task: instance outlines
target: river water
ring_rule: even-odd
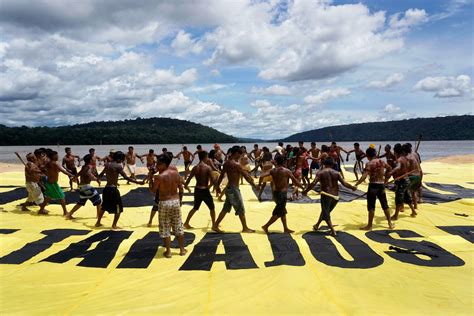
[[[64,147],[71,147],[74,154],[81,156],[81,157],[88,153],[89,148],[95,148],[98,156],[103,157],[112,149],[127,152],[128,145],[71,145],[49,146],[0,146],[0,162],[7,163],[18,163],[19,161],[13,152],[18,152],[23,156],[37,148],[42,147],[49,147],[59,152],[60,158],[64,155]],[[423,161],[434,158],[455,155],[459,155],[474,154],[474,141],[422,141],[419,151]],[[166,148],[174,154],[177,154],[182,148],[183,144],[141,144],[137,145],[131,144],[135,149],[138,154],[147,154],[149,149],[154,149],[156,154],[161,154],[162,148]],[[371,144],[375,144],[377,149],[382,144],[382,152],[385,144],[390,144],[393,146],[396,142],[404,143],[408,141],[389,141],[387,142],[359,142],[362,148],[366,148]],[[337,144],[347,150],[353,149],[353,142],[341,142]],[[272,150],[278,144],[261,142],[260,147],[266,146]],[[185,144],[191,152],[195,152],[197,144]],[[252,150],[254,143],[241,143],[240,145],[245,145],[248,151]],[[212,149],[213,144],[201,144],[204,150],[208,150]],[[225,151],[235,144],[222,144],[221,147]],[[179,160],[174,159],[173,163],[179,165],[183,164],[183,160]],[[305,147],[309,148],[311,143],[305,143]],[[317,143],[318,148],[325,143]],[[354,156],[351,155],[350,161],[354,161]],[[296,146],[296,143],[289,143]]]

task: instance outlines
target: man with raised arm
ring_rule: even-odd
[[[225,190],[226,201],[225,202],[222,210],[212,228],[213,231],[220,233],[223,232],[219,229],[219,225],[224,218],[226,214],[230,212],[233,207],[242,224],[243,232],[251,233],[256,232],[247,226],[245,214],[245,210],[241,193],[239,188],[240,178],[241,174],[257,191],[257,189],[252,178],[242,167],[239,162],[240,157],[242,152],[240,146],[233,146],[230,151],[230,159],[224,163],[222,172],[217,182],[218,191],[220,184],[226,174],[228,179],[228,184]]]
[[[142,185],[145,181],[138,181],[127,176],[123,169],[123,163],[125,159],[125,153],[118,151],[112,154],[112,158],[113,160],[106,164],[98,178],[100,179],[104,173],[106,176],[107,182],[102,194],[103,198],[102,207],[95,225],[97,227],[101,227],[101,220],[104,213],[106,211],[114,216],[112,227],[114,229],[121,229],[117,225],[120,215],[123,211],[122,199],[119,191],[117,187],[119,174],[127,181]]]
[[[285,233],[293,233],[294,231],[288,228],[286,216],[287,212],[286,208],[289,179],[291,178],[294,185],[304,189],[300,182],[298,181],[290,170],[284,167],[285,160],[283,156],[280,155],[275,158],[276,164],[276,168],[263,172],[260,178],[260,184],[267,175],[271,176],[273,184],[273,198],[276,204],[271,217],[265,225],[261,226],[265,233],[268,233],[268,227],[280,218],[282,222]]]
[[[177,155],[173,157],[176,158],[179,160],[181,155],[183,156],[185,169],[184,180],[186,180],[190,172],[190,170],[189,168],[195,158],[194,154],[189,151],[186,146],[183,146],[182,151],[177,154]]]
[[[158,157],[157,164],[157,169],[159,173],[152,178],[153,183],[150,190],[153,192],[159,192],[158,213],[159,211],[159,233],[164,242],[165,248],[164,256],[167,258],[171,258],[170,246],[171,242],[171,229],[172,229],[178,240],[181,256],[185,255],[187,251],[184,247],[184,233],[181,215],[181,203],[183,195],[183,187],[181,178],[176,168],[170,168],[170,164],[172,160],[172,156],[164,154]]]
[[[306,195],[319,181],[321,188],[320,192],[321,196],[320,202],[321,204],[321,211],[320,216],[317,222],[313,227],[315,231],[319,229],[319,226],[324,219],[330,229],[332,237],[337,236],[331,220],[330,214],[337,204],[339,200],[339,187],[338,183],[339,181],[342,185],[355,191],[356,187],[347,183],[339,172],[333,169],[334,160],[330,157],[326,157],[323,163],[324,168],[317,173],[313,181],[302,193]]]
[[[375,211],[376,201],[378,199],[384,212],[386,218],[390,229],[394,228],[390,217],[390,213],[385,191],[385,180],[386,176],[392,169],[388,164],[381,159],[376,157],[377,154],[375,148],[368,148],[366,151],[366,156],[369,161],[366,165],[361,177],[356,183],[355,186],[357,186],[365,180],[369,176],[369,185],[367,193],[368,224],[360,229],[370,231],[372,228]]]
[[[143,164],[143,158],[142,158],[134,151],[134,147],[129,145],[127,154],[125,155],[126,161],[126,167],[128,170],[132,179],[136,179],[136,158],[140,159],[140,160]],[[129,184],[129,182],[126,183]]]
[[[212,168],[205,162],[208,158],[208,154],[206,151],[202,151],[198,154],[200,162],[191,170],[190,176],[186,180],[185,186],[188,186],[192,178],[195,177],[196,178],[196,182],[194,194],[194,204],[185,221],[184,226],[187,230],[188,229],[194,228],[190,225],[190,221],[195,212],[199,210],[201,204],[204,202],[210,210],[210,214],[213,228],[215,221],[215,207],[211,193],[209,188],[209,184],[213,181],[212,172]]]

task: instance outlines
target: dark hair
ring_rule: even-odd
[[[326,145],[322,145],[321,147],[321,151],[324,152],[328,152],[329,151],[329,147]]]
[[[68,150],[72,150],[71,149],[70,147],[65,147],[65,152],[67,153]]]
[[[268,147],[264,146],[263,148],[262,146],[262,151],[267,152],[269,152],[270,151]]]
[[[90,163],[92,159],[92,155],[91,154],[87,154],[83,157],[83,162],[84,160],[85,164],[89,164]]]
[[[372,158],[374,158],[376,155],[376,150],[374,148],[370,147],[368,149],[367,147],[366,153],[367,157]]]
[[[41,149],[37,149],[34,151],[34,155],[36,156],[39,156],[45,153],[45,152],[44,150],[40,148]]]
[[[163,154],[165,152],[167,152],[167,148],[165,146],[162,150]]]
[[[412,152],[412,148],[410,144],[406,143],[407,144],[402,145],[402,150],[407,154],[408,154]]]
[[[317,144],[315,142],[311,142],[311,145],[314,146]]]
[[[254,147],[258,147],[258,144],[254,144]]]
[[[282,165],[285,161],[284,157],[281,155],[276,155],[275,160],[277,164],[278,165]]]
[[[182,149],[187,151],[187,146],[183,146],[183,148]]]
[[[302,145],[303,143],[304,145],[304,141],[299,141],[298,144]]]
[[[48,150],[47,150],[46,154],[48,158],[52,159],[53,156],[58,155],[58,152],[54,151],[50,149]]]
[[[284,143],[283,142],[279,142],[278,145],[282,147],[283,147]]]
[[[112,156],[113,160],[117,162],[122,161],[124,161],[125,157],[125,155],[122,151],[118,151],[112,154]]]
[[[230,152],[232,155],[236,153],[237,153],[241,154],[242,152],[241,147],[237,145],[233,146],[231,149],[230,147]]]
[[[166,165],[167,167],[169,166],[171,162],[171,157],[170,159],[169,155],[160,155],[157,160],[157,163],[161,163]]]
[[[134,147],[133,146],[129,146],[128,149],[134,149]]]
[[[208,154],[208,156],[210,159],[214,159],[215,157],[215,153],[217,152],[213,149],[211,149]]]
[[[208,152],[206,151],[200,151],[198,154],[199,160],[202,161],[207,157],[208,157]]]
[[[95,152],[95,148],[90,148],[89,151],[89,153]]]
[[[198,150],[202,149],[202,146],[201,145],[197,145],[196,147]]]
[[[353,144],[355,147],[360,147],[360,144],[357,142]]]
[[[400,154],[398,155],[403,154],[403,149],[401,144],[400,143],[396,143],[398,144],[395,144],[394,148],[393,148],[395,153]]]
[[[149,153],[154,153],[154,150],[153,149],[149,149]]]
[[[334,141],[330,144],[332,145],[336,145],[336,142]]]
[[[328,166],[333,166],[334,162],[332,158],[330,157],[326,157],[323,163],[323,165]]]
[[[392,148],[390,144],[386,144],[385,147],[386,148],[388,148],[390,150]]]
[[[286,149],[287,151],[291,150],[292,146],[289,144],[287,144]]]

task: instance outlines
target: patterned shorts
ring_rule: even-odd
[[[43,204],[44,200],[43,194],[40,187],[39,187],[38,183],[34,182],[26,182],[26,187],[28,194],[27,202],[33,202],[38,205]]]
[[[158,205],[159,219],[159,233],[161,238],[165,238],[170,237],[171,229],[172,228],[175,235],[183,235],[184,233],[181,215],[180,202],[179,200],[168,200],[164,201],[160,201]]]

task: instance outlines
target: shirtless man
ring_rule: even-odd
[[[391,149],[391,145],[387,144],[384,149],[385,151],[385,153],[378,157],[380,158],[384,158],[385,156],[387,164],[391,166],[389,167],[392,167],[392,169],[396,167],[396,160],[395,156],[392,152]]]
[[[72,215],[80,208],[86,204],[87,200],[90,200],[97,210],[97,218],[101,212],[101,205],[102,201],[98,192],[90,183],[95,180],[100,186],[100,181],[93,172],[93,167],[91,164],[92,160],[92,156],[89,154],[83,157],[84,164],[79,173],[75,175],[74,180],[80,179],[79,184],[79,195],[80,199],[70,212],[67,213],[66,218],[67,220],[74,219]]]
[[[274,185],[273,198],[276,204],[271,217],[267,223],[262,226],[263,231],[268,234],[268,229],[270,225],[271,225],[280,218],[282,222],[285,233],[293,233],[294,231],[288,228],[287,223],[286,216],[287,212],[286,208],[287,198],[287,193],[289,181],[291,177],[293,184],[298,186],[302,189],[305,189],[298,180],[294,176],[290,170],[284,167],[285,159],[280,155],[276,157],[276,168],[263,172],[260,178],[261,179],[269,175],[272,177],[272,181]]]
[[[295,177],[299,181],[303,180],[303,183],[307,183],[305,177],[304,179],[303,170],[305,163],[307,164],[305,152],[305,149],[300,147],[298,148],[295,147],[294,150],[295,155],[294,159],[295,169],[294,173],[293,173]],[[293,198],[298,198],[298,189],[297,187],[293,193]]]
[[[136,174],[136,158],[140,159],[140,160],[143,164],[143,158],[142,158],[134,151],[134,147],[129,145],[127,154],[125,155],[126,161],[126,166],[130,174],[130,178],[135,179],[136,179],[135,172]],[[129,184],[129,182],[126,183]]]
[[[341,155],[341,151],[345,152],[347,154],[348,152],[342,148],[343,147],[338,146],[336,142],[332,142],[330,147],[329,154],[333,159],[335,163],[333,167],[335,170],[340,172],[343,178],[344,178],[343,169],[342,171],[341,162],[342,157]]]
[[[70,147],[65,147],[65,152],[66,154],[62,160],[62,166],[69,172],[74,175],[78,174],[77,173],[77,169],[75,163],[76,158],[78,162],[78,166],[80,166],[80,162],[81,160],[79,156],[75,155],[73,155]],[[69,182],[70,186],[71,191],[73,189],[73,185],[72,178]]]
[[[406,157],[408,161],[408,167],[409,165],[408,171],[410,172],[409,179],[410,184],[409,187],[409,191],[411,195],[413,203],[414,209],[417,209],[418,201],[419,199],[418,194],[422,184],[421,180],[422,180],[423,173],[421,167],[418,155],[412,152],[412,145],[409,143],[405,143],[407,144],[402,145],[402,150],[406,153]]]
[[[198,156],[200,162],[191,170],[191,174],[187,179],[185,184],[187,187],[194,176],[196,178],[196,182],[194,194],[194,204],[185,221],[184,226],[187,229],[192,229],[190,221],[195,212],[199,210],[200,206],[203,202],[209,207],[212,224],[212,228],[215,224],[215,207],[211,193],[208,185],[212,182],[217,181],[217,179],[213,179],[212,174],[212,170],[210,166],[206,162],[209,154],[205,151],[201,151]]]
[[[121,229],[117,225],[120,215],[123,211],[122,199],[119,191],[117,187],[119,174],[127,181],[142,185],[145,181],[138,181],[127,176],[123,169],[123,163],[125,159],[125,153],[118,151],[113,154],[113,161],[108,163],[99,176],[99,179],[104,173],[106,176],[107,182],[102,194],[103,196],[103,200],[101,210],[97,219],[95,226],[98,227],[102,226],[101,220],[105,211],[111,214],[114,214],[112,229]]]
[[[224,153],[221,148],[220,145],[216,144],[214,144],[215,155],[215,159],[221,164],[223,164],[224,160]]]
[[[246,147],[245,146],[241,146],[242,152],[239,162],[244,170],[250,173],[252,169],[249,162],[250,159],[249,159]],[[241,184],[243,184],[243,176],[241,176]]]
[[[356,159],[353,169],[354,169],[354,173],[356,178],[356,181],[359,180],[357,169],[358,170],[362,173],[364,172],[364,164],[362,160],[362,159],[366,157],[366,154],[360,148],[360,144],[358,143],[354,143],[354,149],[351,150],[347,152],[346,162],[347,161],[349,161],[349,157],[352,152],[354,152]]]
[[[256,189],[253,179],[241,166],[238,161],[241,155],[241,149],[238,145],[231,148],[231,155],[229,160],[224,163],[222,172],[217,182],[216,186],[219,187],[225,175],[228,177],[228,185],[225,191],[226,200],[222,210],[212,228],[213,231],[220,233],[223,232],[219,229],[219,225],[224,218],[226,214],[230,212],[232,207],[235,209],[236,215],[238,215],[243,227],[243,232],[251,233],[256,232],[247,226],[245,214],[245,209],[239,187],[240,177],[241,175]]]
[[[369,161],[366,165],[360,179],[356,182],[355,187],[364,182],[368,175],[369,178],[369,185],[367,193],[368,224],[360,229],[370,231],[372,228],[375,211],[376,201],[378,199],[384,212],[386,218],[390,229],[395,228],[391,221],[389,207],[387,201],[385,190],[385,177],[392,169],[388,164],[381,159],[376,157],[377,154],[375,148],[368,148],[366,151],[366,156]]]
[[[157,169],[159,174],[154,176],[150,181],[152,181],[151,188],[151,192],[159,192],[159,201],[158,205],[159,217],[159,233],[164,242],[165,248],[164,256],[167,258],[171,258],[170,246],[171,242],[171,228],[177,237],[180,249],[180,254],[181,256],[185,255],[187,251],[184,247],[184,233],[181,215],[181,203],[183,195],[183,186],[178,171],[169,167],[173,157],[165,154],[159,157],[157,161]]]
[[[267,147],[263,147],[260,162],[262,170],[262,174],[266,173],[266,177],[260,177],[259,184],[260,189],[258,195],[258,200],[261,201],[261,196],[266,186],[267,182],[269,182],[273,190],[273,182],[272,178],[270,174],[270,170],[272,170],[273,166],[272,159],[272,155]]]
[[[146,159],[146,165],[149,172],[154,173],[152,174],[156,173],[156,168],[155,163],[156,165],[156,158],[159,157],[155,154],[153,149],[149,149],[149,152],[150,153],[139,156],[140,158],[141,159],[145,157]]]
[[[337,204],[339,200],[339,187],[338,183],[339,181],[342,185],[355,191],[356,187],[351,185],[345,181],[341,174],[333,169],[334,160],[330,157],[326,157],[323,163],[324,167],[316,175],[314,181],[302,192],[305,196],[319,181],[321,186],[321,197],[320,201],[321,205],[321,212],[318,222],[312,227],[316,232],[319,228],[319,226],[323,220],[326,222],[330,229],[332,237],[336,237],[336,233],[330,217],[330,214]]]
[[[45,198],[43,203],[40,205],[40,209],[38,214],[48,214],[48,212],[45,208],[49,201],[54,200],[59,200],[62,207],[64,217],[67,213],[65,200],[65,196],[62,190],[58,184],[59,172],[66,174],[70,179],[75,176],[58,164],[58,153],[52,150],[48,150],[46,154],[49,159],[45,166],[44,173],[47,178],[43,180],[43,185],[45,189],[44,194]]]
[[[250,160],[254,162],[255,166],[251,173],[254,173],[255,178],[257,175],[257,171],[260,166],[260,161],[262,153],[262,152],[261,148],[260,150],[258,144],[254,144],[254,149],[250,152],[249,156]]]
[[[318,161],[318,160],[320,153],[320,149],[316,147],[316,143],[315,142],[311,142],[311,147],[309,151],[309,157],[312,161],[310,167],[310,174],[309,179],[312,179],[313,170],[317,169],[318,170],[320,169],[320,165]]]
[[[190,172],[189,168],[195,158],[194,154],[193,154],[189,151],[188,150],[186,146],[183,146],[182,151],[177,154],[177,155],[173,157],[176,158],[179,160],[181,155],[183,156],[185,169],[184,180],[186,180]]]
[[[199,152],[203,151],[203,150],[201,145],[197,145],[196,147],[196,151],[194,152],[194,156],[198,155],[199,153]]]
[[[28,153],[26,157],[27,161],[25,168],[25,184],[28,194],[27,200],[22,206],[22,211],[30,211],[26,206],[41,205],[44,201],[44,197],[40,187],[38,184],[40,181],[42,173],[40,169],[37,164],[36,156],[32,153]]]
[[[411,197],[409,191],[408,193],[409,181],[408,177],[409,171],[409,164],[404,151],[401,144],[396,144],[394,147],[394,151],[396,159],[397,165],[389,174],[391,177],[392,175],[395,180],[396,189],[395,194],[395,198],[396,210],[394,214],[391,219],[396,221],[398,218],[399,212],[403,212],[404,208],[404,204],[408,204],[412,212],[411,216],[415,218],[417,214],[413,206]]]

